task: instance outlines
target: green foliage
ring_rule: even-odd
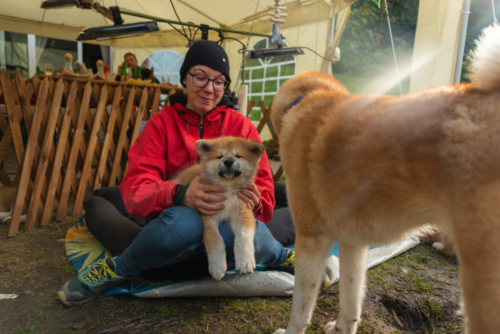
[[[394,69],[394,63],[384,1],[381,1],[381,8],[378,8],[378,0],[362,0],[355,2],[352,6],[352,10],[340,43],[341,55],[341,60],[332,65],[333,72],[360,77],[372,78]],[[402,67],[411,63],[415,35],[418,15],[419,0],[387,0],[398,65]],[[468,24],[461,81],[468,81],[467,65],[470,52],[474,47],[475,42],[482,30],[493,22],[493,16],[491,0],[477,0],[471,2],[470,13]],[[500,19],[500,6],[496,5],[496,17]]]
[[[379,75],[394,68],[394,62],[384,5],[378,9],[378,0],[364,0],[353,4],[351,13],[340,44],[342,54],[341,61],[333,64],[333,72],[365,77],[371,77]],[[405,1],[399,0],[388,1],[391,23],[398,63],[408,63],[411,59],[418,13],[418,0]]]
[[[470,53],[475,46],[475,42],[480,35],[482,30],[493,23],[493,13],[491,0],[476,0],[471,2],[469,19],[467,28],[467,32],[465,45],[461,79],[461,81],[469,82],[467,67],[469,63],[468,57],[470,56]],[[496,5],[495,7],[496,11],[496,18],[500,20],[500,6],[497,1],[495,1]]]

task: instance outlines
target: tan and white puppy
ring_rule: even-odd
[[[378,95],[350,95],[338,81],[325,74],[314,72],[301,73],[285,83],[274,98],[271,110],[273,123],[279,134],[281,159],[287,183],[288,200],[296,228],[295,279],[292,313],[287,330],[279,330],[275,333],[302,334],[310,322],[326,257],[336,239],[339,245],[340,284],[338,320],[325,324],[325,334],[354,334],[360,321],[369,246],[388,244],[410,236],[428,224],[436,226],[454,241],[460,265],[460,278],[466,334],[500,334],[500,144],[500,25],[488,29],[481,38],[471,62],[472,84],[437,88],[398,97]]]
[[[230,221],[233,232],[235,236],[234,250],[236,270],[242,274],[250,274],[256,267],[254,245],[255,221],[253,213],[243,201],[238,198],[237,194],[244,186],[253,181],[257,172],[260,159],[265,150],[265,146],[260,142],[234,137],[223,137],[217,139],[209,140],[203,139],[196,141],[196,149],[200,158],[200,164],[192,166],[182,171],[171,182],[184,185],[190,183],[193,179],[201,174],[203,175],[202,183],[218,186],[225,189],[224,209],[220,210],[215,216],[202,215],[204,227],[204,242],[207,253],[210,273],[215,279],[219,280],[224,276],[227,269],[226,260],[225,244],[219,232],[219,224],[224,221]]]

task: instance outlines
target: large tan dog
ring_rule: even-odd
[[[200,158],[200,164],[192,166],[184,170],[171,181],[175,183],[184,185],[190,183],[196,176],[203,175],[202,183],[214,185],[226,189],[224,205],[224,209],[212,216],[202,215],[204,227],[204,242],[207,253],[210,273],[215,279],[219,280],[224,276],[227,269],[226,260],[225,244],[219,232],[219,223],[229,220],[235,237],[234,250],[236,269],[242,274],[250,274],[256,267],[254,245],[255,221],[253,213],[237,196],[237,192],[248,183],[253,182],[258,169],[258,163],[265,149],[264,145],[258,142],[234,137],[223,137],[215,140],[198,140],[195,145]]]
[[[368,246],[388,244],[409,236],[426,224],[437,225],[455,241],[460,263],[460,277],[467,334],[500,334],[500,43],[500,26],[486,31],[479,44],[472,63],[472,85],[448,86],[399,97],[375,95],[353,96],[333,77],[313,72],[302,73],[286,82],[277,94],[272,105],[272,119],[280,137],[280,154],[287,179],[288,198],[296,228],[296,274],[292,313],[287,330],[279,330],[275,333],[295,334],[304,332],[311,318],[327,254],[335,239],[339,242],[340,280],[340,308],[338,320],[328,323],[323,330],[328,334],[354,334],[360,321],[367,263]]]

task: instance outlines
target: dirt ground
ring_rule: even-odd
[[[18,237],[6,238],[7,225],[0,225],[0,294],[18,294],[17,299],[0,300],[0,333],[219,333],[273,333],[274,329],[286,327],[291,309],[292,298],[202,298],[142,299],[130,296],[102,296],[82,307],[73,309],[62,304],[57,298],[56,291],[74,272],[72,265],[66,258],[63,240],[67,228],[78,219],[78,215],[68,218],[63,222],[25,232],[21,228]],[[369,271],[366,298],[363,308],[362,321],[358,333],[381,333],[385,334],[408,333],[462,333],[461,318],[456,315],[459,298],[457,263],[455,259],[439,253],[427,244],[422,243],[415,248]],[[322,326],[336,317],[338,313],[338,284],[320,294],[317,307],[307,333],[322,333]]]

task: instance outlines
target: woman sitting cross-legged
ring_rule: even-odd
[[[129,168],[119,187],[126,209],[130,215],[149,218],[149,222],[137,235],[131,243],[120,255],[93,263],[69,279],[58,292],[61,302],[72,306],[84,304],[106,289],[116,286],[150,268],[167,268],[176,264],[189,263],[206,256],[203,240],[203,225],[201,215],[213,215],[223,208],[224,190],[215,186],[202,184],[200,175],[185,187],[168,181],[185,167],[198,161],[198,155],[195,148],[195,141],[201,138],[209,139],[232,135],[261,142],[253,122],[228,106],[228,99],[224,97],[224,91],[230,83],[228,58],[223,48],[214,42],[201,40],[193,44],[188,51],[180,71],[181,82],[186,88],[187,96],[181,96],[176,103],[165,107],[148,121],[128,154]],[[285,248],[273,236],[265,224],[271,220],[275,202],[273,181],[268,159],[264,153],[260,161],[255,182],[240,190],[238,197],[252,209],[255,217],[255,260],[270,267],[288,271],[293,270],[294,250]],[[225,244],[228,262],[234,260],[233,246],[234,238],[229,222],[224,222],[218,227]]]

